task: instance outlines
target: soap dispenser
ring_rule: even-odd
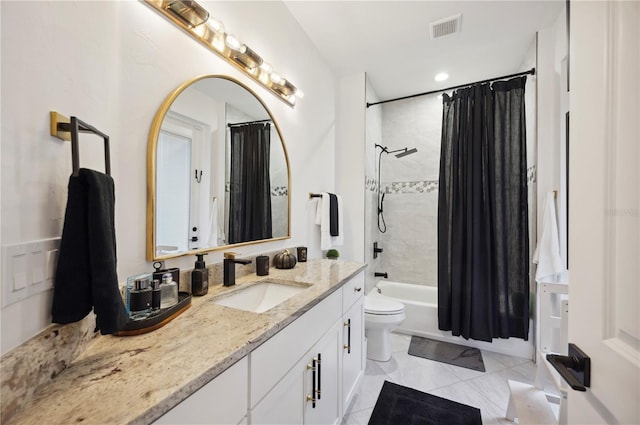
[[[195,263],[195,267],[192,273],[192,279],[191,277],[192,285],[192,295],[197,296],[202,296],[208,293],[208,271],[205,263],[203,259],[204,254],[196,254],[197,260]]]

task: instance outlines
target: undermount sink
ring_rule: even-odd
[[[264,281],[248,287],[245,289],[241,289],[227,296],[223,296],[214,300],[215,304],[258,313],[264,312],[278,305],[306,289],[305,287],[295,286],[272,281]]]

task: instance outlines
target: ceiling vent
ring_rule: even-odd
[[[461,22],[462,14],[458,14],[438,21],[430,22],[430,30],[431,38],[435,39],[447,36],[461,31]]]

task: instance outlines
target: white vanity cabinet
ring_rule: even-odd
[[[155,424],[247,424],[256,425],[271,424],[284,425],[339,424],[354,395],[356,387],[364,371],[364,273],[359,273],[345,284],[255,349],[251,353],[157,420]]]
[[[342,393],[342,409],[343,415],[347,410],[355,393],[359,382],[363,375],[366,364],[364,341],[364,274],[360,273],[343,286],[343,317],[341,353],[342,357],[342,373],[341,377]]]
[[[253,425],[272,424],[339,424],[364,370],[363,290],[364,286],[364,274],[360,273],[320,303],[251,353],[250,358],[250,408],[249,423]]]
[[[246,423],[247,406],[248,402],[248,360],[246,356],[222,373],[157,420],[153,424],[235,424]]]

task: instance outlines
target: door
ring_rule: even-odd
[[[613,424],[640,424],[640,278],[639,173],[640,71],[639,67],[640,45],[640,2],[586,2],[570,2],[570,210],[569,225],[569,340],[591,357],[591,385],[586,392],[571,391],[568,395],[568,419],[570,424],[608,423]]]
[[[168,111],[161,128],[158,140],[157,157],[157,179],[156,183],[157,203],[156,208],[157,244],[175,248],[171,251],[158,253],[182,252],[203,247],[203,242],[208,243],[210,202],[209,204],[210,182],[210,143],[206,142],[206,135],[210,133],[207,125],[173,111]]]
[[[157,153],[158,169],[164,171],[157,174],[157,192],[156,209],[159,213],[156,219],[156,227],[157,241],[156,254],[161,255],[173,252],[183,252],[188,250],[190,242],[188,238],[191,212],[190,206],[191,196],[191,138],[170,132],[161,130],[159,137]]]

